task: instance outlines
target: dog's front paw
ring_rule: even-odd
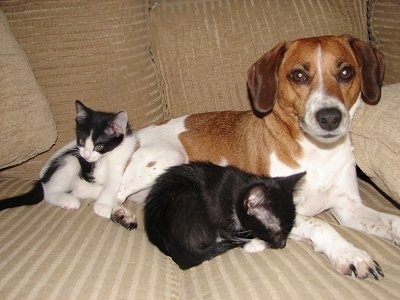
[[[400,218],[396,216],[390,222],[391,231],[392,235],[392,241],[395,245],[400,247]]]
[[[266,247],[266,246],[265,242],[259,239],[255,238],[253,238],[243,246],[243,249],[248,252],[253,253],[263,251]]]
[[[377,281],[379,278],[379,276],[384,277],[383,271],[382,270],[378,263],[371,258],[368,253],[350,244],[343,247],[334,249],[329,255],[329,259],[337,271],[338,272],[345,275],[355,276],[355,277],[363,279],[369,276],[373,276]]]
[[[121,205],[117,205],[112,211],[111,216],[111,220],[116,223],[118,223],[129,230],[133,230],[133,229],[137,228],[137,224],[135,215],[132,214],[128,209]]]

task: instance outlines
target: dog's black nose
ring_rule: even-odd
[[[322,129],[330,131],[334,130],[339,127],[342,117],[341,111],[336,108],[325,108],[320,110],[316,112],[316,118],[319,124]]]

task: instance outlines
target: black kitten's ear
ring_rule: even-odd
[[[88,109],[83,103],[78,100],[77,99],[75,103],[76,107],[76,121],[79,122],[87,118],[88,114]]]
[[[248,192],[245,197],[244,202],[244,208],[248,215],[253,215],[257,209],[260,205],[265,205],[265,203],[269,200],[264,185],[259,184],[252,187]]]
[[[303,178],[306,173],[307,172],[303,172],[295,174],[288,176],[279,178],[279,182],[283,185],[284,188],[288,189],[293,190],[294,188],[301,178]]]
[[[111,134],[114,133],[117,135],[120,135],[125,134],[127,126],[128,121],[128,117],[126,112],[122,111],[116,114],[115,114],[113,118],[109,123],[107,130],[109,130]]]

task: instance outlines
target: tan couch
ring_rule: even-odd
[[[69,1],[37,0],[33,1],[9,0],[0,3],[0,57],[1,145],[0,154],[0,198],[9,197],[27,190],[50,155],[74,137],[74,100],[79,99],[93,108],[111,111],[126,110],[135,129],[157,121],[188,113],[228,109],[241,110],[250,108],[246,92],[246,73],[249,66],[279,41],[314,35],[348,33],[372,43],[386,54],[385,86],[380,104],[374,107],[363,105],[355,118],[352,133],[358,165],[395,204],[400,198],[400,119],[400,4],[398,0],[338,0],[334,1],[278,0],[79,0]],[[284,249],[251,254],[236,249],[188,271],[182,271],[148,241],[143,229],[141,207],[132,203],[127,204],[139,215],[139,228],[131,232],[93,213],[91,203],[87,200],[77,212],[66,211],[46,203],[0,211],[0,299],[236,299],[399,299],[400,250],[384,240],[339,227],[329,211],[319,216],[332,224],[351,242],[369,252],[382,266],[386,276],[378,281],[370,279],[361,280],[337,274],[323,256],[314,252],[311,245],[290,240]],[[366,203],[374,208],[400,215],[400,210],[368,183],[360,180],[360,189]]]

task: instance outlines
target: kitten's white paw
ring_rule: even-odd
[[[64,209],[71,210],[75,210],[79,209],[80,205],[80,201],[78,199],[74,198],[71,198],[65,201],[64,202],[62,206]]]
[[[266,246],[265,242],[259,239],[255,238],[248,242],[244,245],[243,249],[248,252],[253,253],[257,252],[262,251],[266,248]]]
[[[109,206],[104,204],[98,203],[94,203],[94,204],[93,208],[95,213],[100,216],[105,218],[109,218],[111,217],[112,207]]]
[[[79,209],[80,205],[80,201],[76,198],[74,197],[69,194],[56,194],[49,197],[51,199],[46,199],[46,201],[52,204],[68,210],[75,210]]]

